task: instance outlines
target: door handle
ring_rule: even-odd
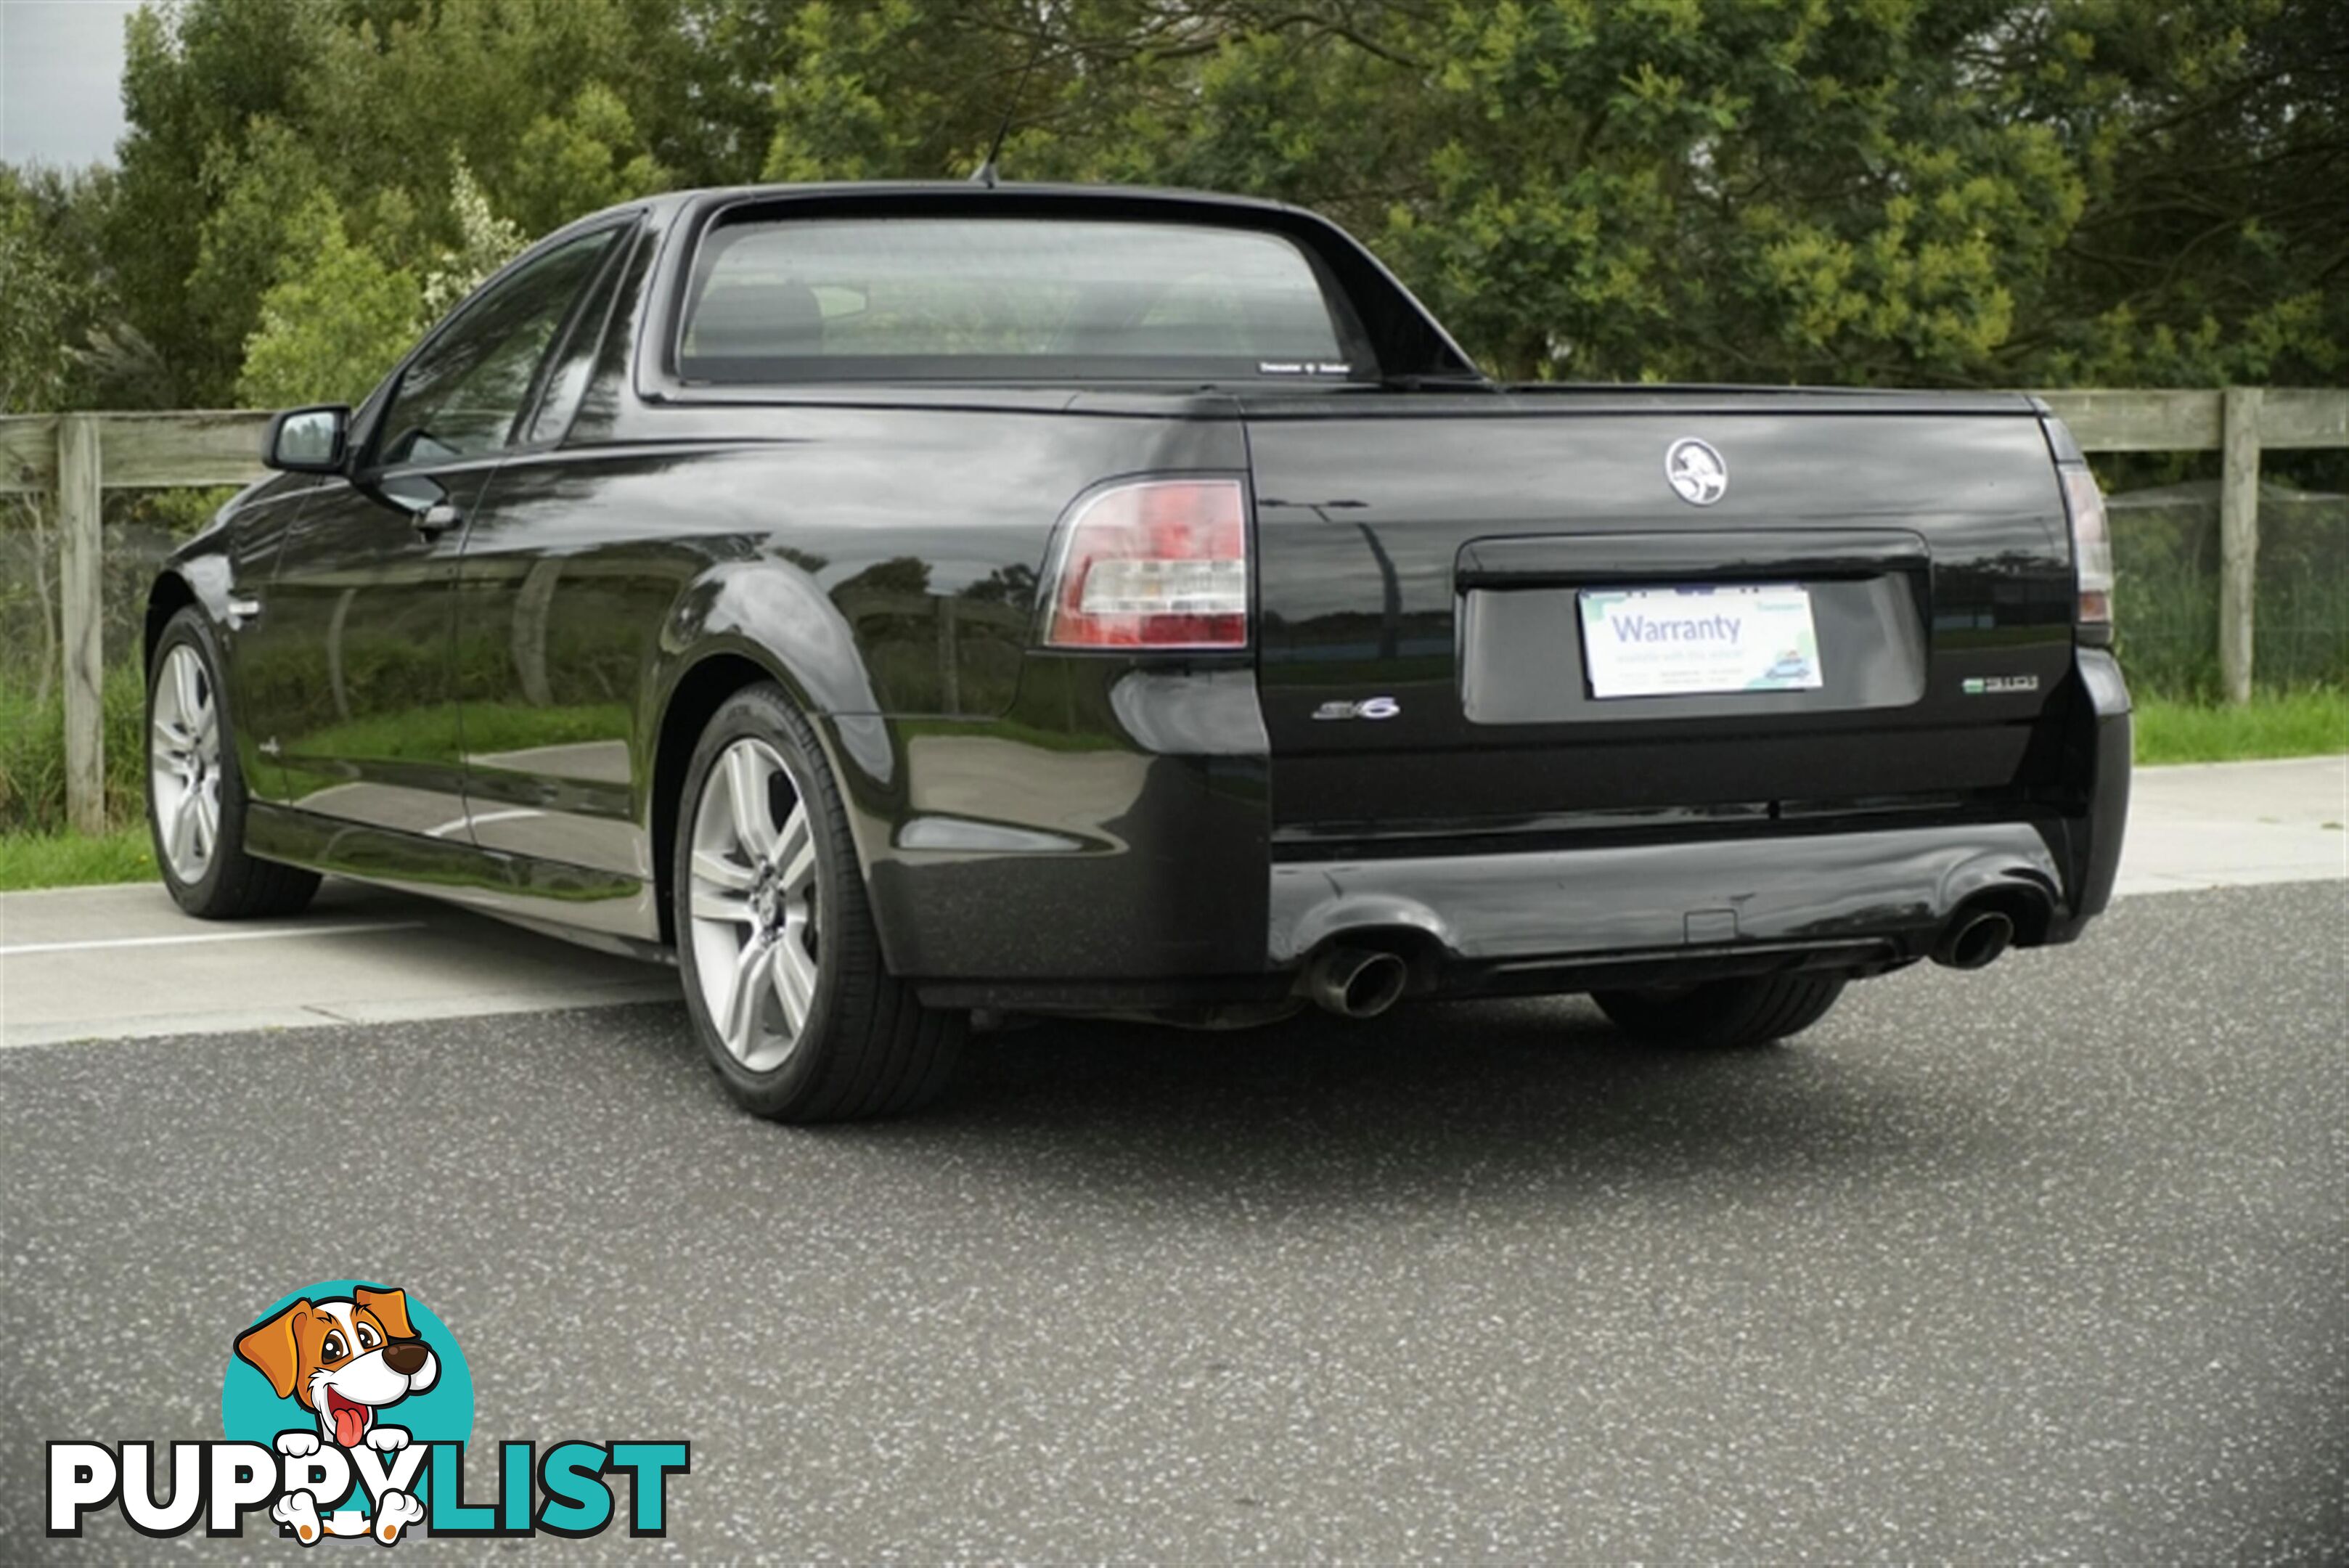
[[[462,515],[457,507],[446,501],[434,504],[414,515],[411,525],[421,539],[431,541],[461,523]]]

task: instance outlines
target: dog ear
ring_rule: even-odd
[[[312,1303],[305,1298],[244,1332],[235,1343],[236,1355],[267,1376],[278,1398],[295,1392],[298,1382],[299,1354],[295,1334],[296,1323],[311,1314]]]
[[[382,1324],[390,1338],[404,1340],[418,1337],[411,1327],[408,1314],[404,1291],[398,1289],[377,1290],[365,1286],[355,1287],[354,1295],[357,1304],[371,1310]]]

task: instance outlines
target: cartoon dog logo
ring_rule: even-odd
[[[290,1397],[316,1416],[316,1431],[295,1428],[278,1433],[274,1445],[282,1454],[297,1458],[316,1454],[323,1441],[348,1450],[364,1446],[388,1455],[409,1445],[409,1430],[379,1420],[378,1411],[432,1386],[440,1374],[439,1359],[411,1327],[404,1291],[360,1286],[347,1298],[300,1299],[244,1332],[234,1343],[237,1355],[264,1375],[280,1399]],[[368,1533],[370,1522],[355,1511],[338,1512],[322,1522],[312,1493],[289,1490],[273,1511],[307,1545],[322,1536]],[[388,1545],[402,1526],[423,1516],[422,1501],[402,1491],[390,1491],[378,1498],[371,1530]]]

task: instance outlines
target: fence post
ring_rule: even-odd
[[[2224,389],[2222,406],[2222,473],[2220,501],[2220,665],[2226,701],[2239,705],[2250,701],[2254,665],[2254,619],[2258,542],[2258,500],[2261,456],[2259,427],[2262,400],[2261,387],[2229,387]]]
[[[62,557],[60,576],[63,640],[63,688],[67,819],[73,830],[86,834],[102,834],[106,826],[103,745],[102,511],[99,435],[97,419],[85,414],[66,414],[58,421],[57,482]]]

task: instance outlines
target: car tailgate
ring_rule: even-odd
[[[1283,839],[1469,833],[1605,821],[1885,809],[2027,788],[2054,766],[2054,711],[2070,666],[2074,587],[2064,501],[2036,409],[2020,397],[1692,392],[1614,398],[1518,392],[1259,400],[1247,410],[1257,524],[1261,699],[1271,746],[1274,825]],[[1636,632],[1605,618],[1677,605],[1700,613],[1755,611],[1772,635],[1809,618],[1815,647],[1788,633],[1772,689],[1650,694],[1653,660],[1625,674],[1619,650],[1586,657],[1589,637]],[[1667,480],[1667,453],[1692,437],[1717,452],[1726,482],[1710,504],[1692,504]]]

